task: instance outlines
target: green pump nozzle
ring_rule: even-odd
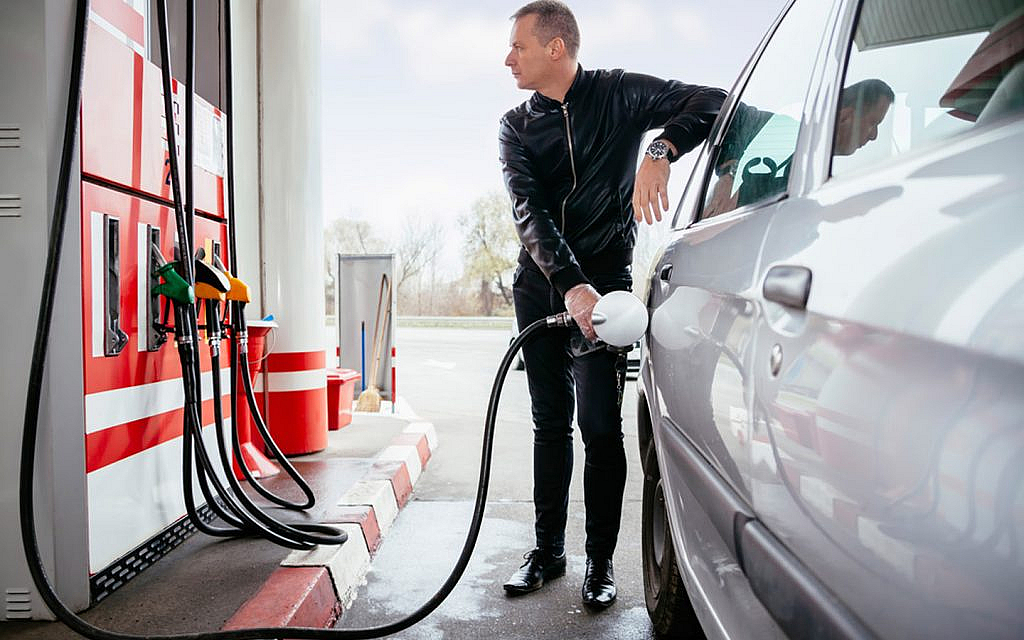
[[[164,257],[156,245],[151,245],[151,254],[155,264],[160,265],[153,271],[156,275],[163,279],[162,283],[153,287],[153,293],[164,296],[178,304],[185,305],[195,303],[195,295],[194,290],[176,271],[177,262],[168,262]]]

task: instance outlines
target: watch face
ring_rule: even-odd
[[[647,155],[656,160],[666,158],[668,154],[668,147],[664,142],[656,141],[649,145],[646,151]]]

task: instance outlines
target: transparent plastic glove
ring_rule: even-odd
[[[590,341],[595,341],[597,336],[592,323],[592,313],[595,305],[602,296],[589,284],[579,284],[570,289],[566,294],[564,298],[566,309],[580,328],[584,336]]]

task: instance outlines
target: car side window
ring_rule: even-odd
[[[815,59],[832,3],[816,0],[806,0],[792,5],[768,43],[750,75],[729,123],[716,157],[711,160],[711,171],[704,195],[701,220],[770,199],[786,191],[792,157],[796,148],[803,108]]]
[[[850,51],[833,134],[832,176],[839,176],[983,125],[1024,116],[1024,2],[1017,0],[994,2],[932,0],[893,3],[889,0],[863,0]]]

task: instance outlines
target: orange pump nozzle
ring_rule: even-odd
[[[217,255],[213,255],[213,260],[214,266],[222,272],[229,282],[230,286],[226,294],[227,300],[244,303],[247,304],[251,302],[251,295],[249,286],[243,281],[229,273]]]

